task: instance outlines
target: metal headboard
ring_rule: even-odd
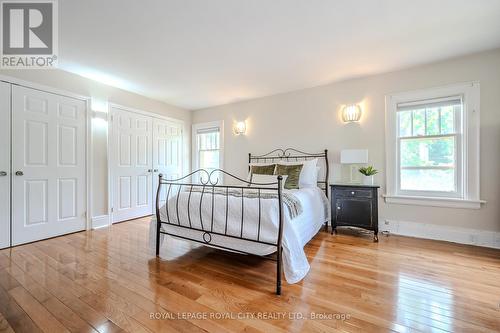
[[[268,163],[276,163],[280,161],[285,161],[292,162],[296,161],[299,162],[313,159],[318,157],[318,162],[324,161],[324,172],[320,173],[320,179],[317,183],[320,188],[325,191],[326,196],[328,196],[329,163],[328,162],[328,150],[326,149],[320,153],[309,153],[305,152],[292,148],[287,148],[285,149],[276,149],[272,151],[262,155],[254,155],[250,153],[248,154],[249,158],[249,164],[257,162]],[[324,176],[324,178],[321,177],[322,173]],[[320,164],[317,165],[321,168]],[[250,164],[249,169],[250,171]]]

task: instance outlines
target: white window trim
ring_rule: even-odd
[[[383,197],[386,203],[418,205],[441,207],[479,209],[484,201],[480,199],[480,141],[479,132],[480,110],[480,88],[479,81],[459,84],[387,95],[385,99],[386,106],[386,193]],[[398,192],[398,172],[397,131],[397,104],[458,95],[462,96],[464,105],[462,121],[463,131],[462,135],[463,147],[460,166],[463,170],[462,174],[463,198],[445,197],[432,196],[431,192],[417,196],[413,195],[403,195]]]
[[[193,171],[199,169],[199,159],[197,147],[197,141],[196,134],[197,136],[197,131],[201,129],[218,127],[220,130],[220,148],[219,161],[220,169],[224,169],[224,120],[216,121],[201,123],[197,123],[192,125],[192,165]]]

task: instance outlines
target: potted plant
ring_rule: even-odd
[[[366,185],[373,185],[374,183],[374,178],[373,176],[378,173],[378,169],[377,171],[373,166],[369,166],[365,167],[361,167],[358,171],[363,175],[363,184]]]

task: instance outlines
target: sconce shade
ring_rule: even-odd
[[[96,112],[102,112],[107,113],[108,111],[108,101],[106,100],[96,98],[92,97],[91,100],[91,109]]]
[[[344,122],[357,122],[360,120],[362,112],[360,106],[358,105],[349,105],[344,107],[342,113],[342,117]]]
[[[235,134],[239,135],[244,134],[245,134],[246,130],[246,122],[244,121],[239,121],[241,122],[237,122],[234,128]]]

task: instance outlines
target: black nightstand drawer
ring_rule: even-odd
[[[336,193],[338,197],[352,197],[367,198],[371,198],[372,196],[372,190],[342,189],[337,189]]]

